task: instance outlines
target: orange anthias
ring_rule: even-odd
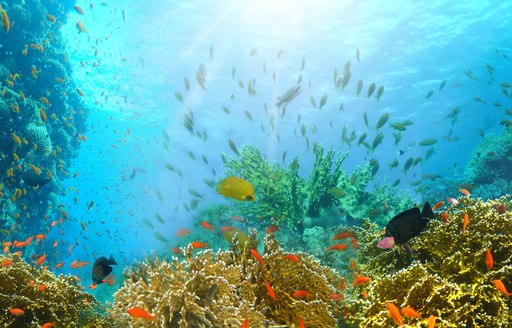
[[[491,270],[493,266],[493,259],[492,255],[491,250],[490,248],[487,248],[486,253],[486,264],[489,270]]]
[[[259,263],[263,266],[265,265],[264,259],[262,257],[258,252],[258,251],[251,248],[250,251],[251,253]]]
[[[462,233],[465,234],[466,229],[468,225],[469,219],[469,217],[467,213],[464,214],[463,222],[463,226]]]
[[[207,246],[207,244],[202,242],[196,241],[192,242],[191,241],[191,245],[192,247],[197,249],[198,248],[203,248]]]
[[[343,244],[339,243],[341,244],[337,244],[332,246],[327,249],[327,251],[330,250],[337,250],[339,251],[347,249],[348,247],[347,245]]]
[[[276,300],[276,296],[274,291],[267,280],[265,280],[265,286],[267,290],[268,295],[275,301]]]
[[[497,279],[493,281],[493,282],[498,290],[498,291],[504,295],[508,298],[512,295],[506,288],[502,281],[499,279]]]
[[[397,325],[401,326],[403,325],[403,320],[399,310],[393,303],[387,303],[386,305],[389,313]]]
[[[352,286],[362,286],[370,282],[371,280],[371,278],[366,276],[362,276],[355,278],[353,282],[352,281]]]
[[[401,311],[402,315],[410,317],[419,318],[421,318],[421,314],[420,314],[413,308],[409,306],[407,306],[401,309]]]
[[[146,319],[151,320],[155,320],[156,318],[156,316],[155,315],[151,315],[143,309],[136,307],[135,307],[128,309],[126,312],[130,315],[134,317]]]
[[[298,290],[294,292],[293,296],[297,298],[306,298],[310,295],[309,294],[306,290]]]

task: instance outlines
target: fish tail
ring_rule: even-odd
[[[117,265],[117,263],[114,259],[112,254],[109,259],[109,263],[107,264],[112,265]]]
[[[434,219],[435,217],[435,215],[429,203],[427,202],[426,202],[421,213],[421,217],[423,218]]]

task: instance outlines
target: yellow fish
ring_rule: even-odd
[[[222,195],[230,198],[242,201],[255,201],[254,188],[251,183],[241,178],[233,176],[230,176],[221,181],[217,189],[217,192]]]

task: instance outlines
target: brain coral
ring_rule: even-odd
[[[25,131],[24,136],[28,141],[30,146],[37,145],[37,151],[42,152],[51,152],[52,148],[52,144],[46,127],[45,125],[37,125],[33,123],[29,123],[26,127]]]

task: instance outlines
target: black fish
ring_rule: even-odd
[[[45,185],[53,179],[45,177],[41,174],[37,174],[33,172],[25,171],[22,175],[23,182],[28,185],[34,187],[39,187]]]
[[[101,257],[97,259],[96,260],[93,265],[92,270],[92,277],[93,283],[97,285],[103,283],[103,280],[111,273],[113,269],[110,265],[117,265],[117,264],[112,255],[111,255],[109,259],[105,257]]]
[[[390,220],[386,226],[386,237],[394,237],[395,244],[402,244],[407,242],[414,237],[418,236],[426,227],[430,219],[436,218],[428,201],[424,206],[420,214],[419,208],[415,207],[405,211],[397,215]]]

